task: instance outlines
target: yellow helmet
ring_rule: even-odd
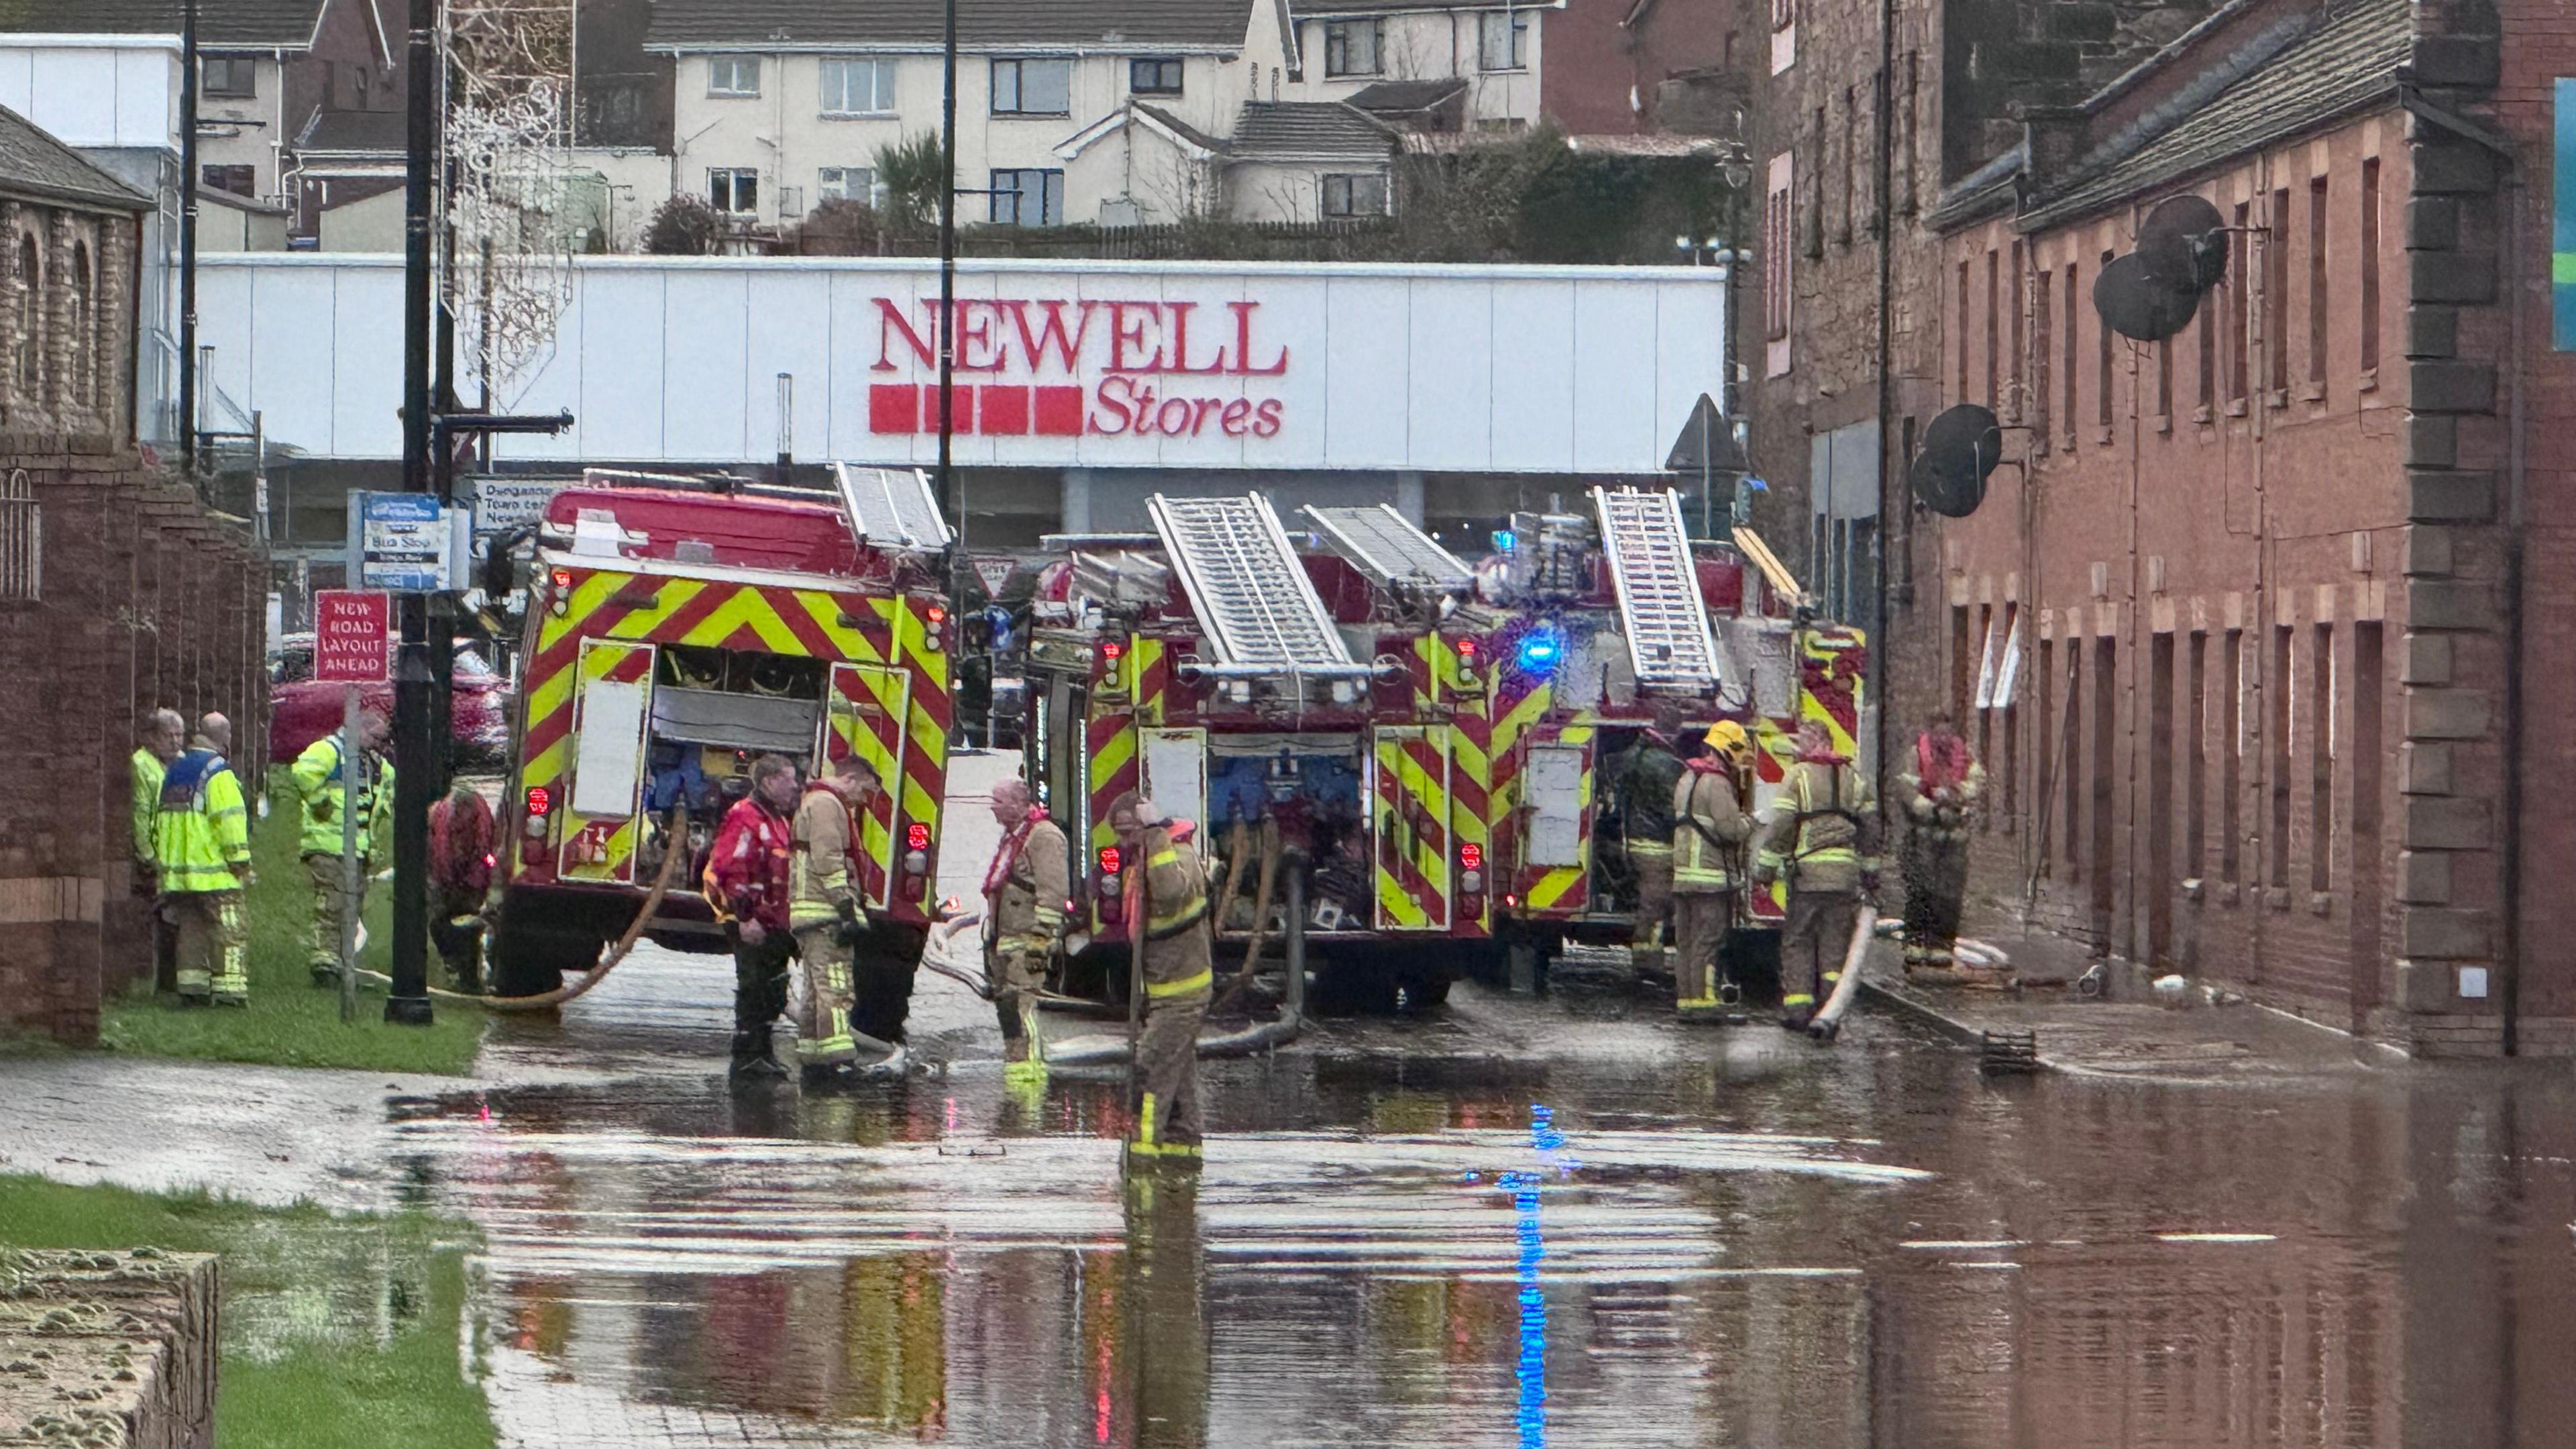
[[[1751,754],[1752,744],[1748,733],[1740,723],[1730,720],[1719,720],[1708,727],[1705,737],[1705,746],[1710,752],[1739,763]]]

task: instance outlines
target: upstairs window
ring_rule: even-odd
[[[207,164],[201,166],[200,184],[205,189],[221,191],[246,197],[256,197],[256,175],[254,166],[247,164]]]
[[[1178,58],[1137,58],[1129,62],[1129,88],[1133,95],[1178,96],[1184,93],[1184,63]]]
[[[887,114],[895,110],[894,76],[896,63],[888,59],[825,59],[820,64],[820,110],[827,115]]]
[[[1479,14],[1479,67],[1486,72],[1523,70],[1527,68],[1527,48],[1530,28],[1528,12],[1517,9]]]
[[[1072,63],[1069,59],[995,59],[991,68],[991,113],[997,116],[1069,116]]]
[[[760,59],[752,56],[717,56],[710,59],[708,94],[712,97],[757,97],[760,92]]]
[[[256,97],[256,61],[251,57],[207,56],[201,58],[201,91],[206,97],[227,99],[251,99]]]
[[[1327,77],[1375,75],[1381,71],[1382,21],[1371,19],[1327,22],[1325,26],[1325,73]]]

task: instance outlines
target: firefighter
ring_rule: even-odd
[[[1787,877],[1789,897],[1782,937],[1783,1028],[1804,1031],[1822,1000],[1835,989],[1863,895],[1875,895],[1879,873],[1877,803],[1872,785],[1848,759],[1835,750],[1824,725],[1811,719],[1800,728],[1798,757],[1781,796],[1785,811],[1771,822],[1764,837],[1757,876],[1765,880]]]
[[[797,1054],[805,1083],[816,1086],[848,1071],[858,1060],[851,1024],[854,949],[869,928],[857,864],[861,854],[857,821],[881,788],[874,766],[855,754],[838,761],[830,778],[808,784],[792,820],[793,855],[789,915],[806,985],[804,1009],[797,1022]]]
[[[794,944],[789,902],[793,844],[791,816],[800,791],[794,764],[775,754],[760,756],[750,768],[750,792],[731,807],[721,821],[703,873],[702,888],[732,948],[736,970],[735,1023],[731,1047],[731,1074],[739,1079],[783,1078],[787,1073],[772,1055],[771,1026],[786,1008],[788,959]]]
[[[1673,885],[1673,803],[1685,769],[1672,739],[1679,720],[1669,711],[1659,715],[1657,727],[1640,730],[1624,758],[1618,789],[1625,851],[1635,876],[1635,907],[1632,933],[1633,955],[1660,954]]]
[[[153,822],[154,856],[163,912],[173,920],[177,939],[176,981],[181,1004],[247,1006],[249,986],[246,966],[247,926],[243,895],[253,882],[246,807],[240,784],[225,758],[231,743],[231,724],[222,714],[207,714],[189,748],[168,764]]]
[[[1908,826],[1900,867],[1905,891],[1904,968],[1909,975],[1919,968],[1952,969],[1967,876],[1970,827],[1986,776],[1946,712],[1936,713],[1916,742],[1914,770],[1899,775]],[[1991,973],[1960,967],[1961,975],[1992,980]]]
[[[991,791],[990,808],[1005,833],[985,874],[987,973],[1004,1042],[1006,1081],[1030,1080],[1044,1074],[1043,1048],[1038,1038],[1036,994],[1042,985],[1055,944],[1065,928],[1068,891],[1068,843],[1062,830],[1034,803],[1026,782],[1008,777]]]
[[[138,734],[138,747],[130,758],[132,868],[129,887],[149,918],[153,943],[156,989],[175,990],[176,938],[174,926],[159,910],[154,824],[168,764],[178,758],[185,748],[185,719],[175,710],[163,708],[150,712]]]
[[[1202,1133],[1197,1101],[1196,1037],[1212,995],[1212,943],[1206,870],[1188,839],[1189,824],[1169,820],[1154,804],[1131,791],[1119,796],[1105,816],[1127,860],[1125,913],[1139,965],[1135,975],[1145,994],[1143,1027],[1135,1043],[1130,1106],[1134,1123],[1123,1164],[1131,1172],[1165,1165],[1194,1172],[1200,1163]]]
[[[1752,763],[1752,741],[1740,723],[1721,720],[1709,727],[1699,749],[1670,790],[1672,891],[1677,921],[1679,959],[1674,969],[1677,1012],[1685,1020],[1715,1017],[1724,1009],[1718,991],[1721,958],[1734,921],[1741,885],[1740,855],[1753,826],[1745,808]]]
[[[391,796],[393,769],[384,756],[390,728],[384,713],[370,709],[359,715],[360,762],[356,771],[346,768],[340,735],[334,731],[315,740],[296,760],[292,772],[303,807],[300,853],[307,872],[312,902],[308,954],[310,976],[316,987],[337,985],[344,917],[363,912],[377,804]],[[344,808],[355,810],[358,860],[356,895],[347,891],[342,858]],[[355,805],[350,802],[351,775],[357,776]]]
[[[430,835],[431,938],[456,991],[476,996],[482,993],[483,912],[494,870],[495,818],[487,802],[470,785],[460,781],[429,812]]]

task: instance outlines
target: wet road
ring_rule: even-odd
[[[1120,1191],[1116,1078],[1059,1076],[1042,1095],[1004,1089],[984,1007],[925,976],[916,1042],[946,1073],[847,1094],[729,1093],[714,1076],[725,978],[719,963],[643,956],[559,1024],[514,1024],[489,1054],[489,1090],[402,1104],[395,1147],[419,1195],[470,1214],[487,1232],[481,1292],[496,1414],[516,1443],[583,1444],[1446,1445],[2564,1445],[2576,1416],[2576,1274],[2570,1262],[2576,1096],[2563,1074],[2393,1066],[2377,1053],[2255,1086],[1980,1078],[1969,1060],[1887,1018],[1869,1017],[1829,1053],[1766,1029],[1687,1034],[1618,982],[1570,975],[1544,1002],[1460,989],[1447,1010],[1420,1020],[1334,1022],[1290,1054],[1210,1066],[1213,1141],[1195,1190]],[[578,1079],[509,1083],[571,1062]]]

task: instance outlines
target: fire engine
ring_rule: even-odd
[[[916,471],[836,466],[837,493],[594,472],[550,500],[534,553],[502,861],[503,891],[492,943],[496,988],[502,995],[535,995],[596,960],[603,943],[629,929],[673,850],[686,853],[645,933],[675,949],[719,951],[724,940],[696,886],[722,813],[747,792],[749,763],[772,751],[804,764],[858,755],[873,763],[884,787],[861,826],[866,903],[887,928],[923,934],[930,923],[951,713],[948,618],[941,561],[951,536],[926,479]]]
[[[1686,727],[1735,718],[1760,738],[1763,788],[1781,781],[1801,720],[1823,720],[1846,749],[1859,733],[1861,635],[1805,616],[1806,597],[1755,535],[1693,546],[1672,492],[1594,490],[1594,515],[1516,514],[1493,556],[1473,569],[1390,508],[1305,507],[1297,541],[1263,497],[1152,497],[1153,534],[1061,536],[1050,542],[1071,554],[1043,575],[1029,653],[1028,781],[1078,841],[1076,991],[1123,955],[1122,859],[1104,818],[1119,793],[1139,789],[1171,814],[1198,820],[1217,889],[1221,971],[1293,930],[1323,959],[1327,990],[1368,1003],[1437,1002],[1461,971],[1502,964],[1528,982],[1564,940],[1625,941],[1635,932],[1633,878],[1617,836],[1618,802],[1599,775],[1666,707]],[[1779,919],[1777,895],[1753,903],[1756,921]]]

